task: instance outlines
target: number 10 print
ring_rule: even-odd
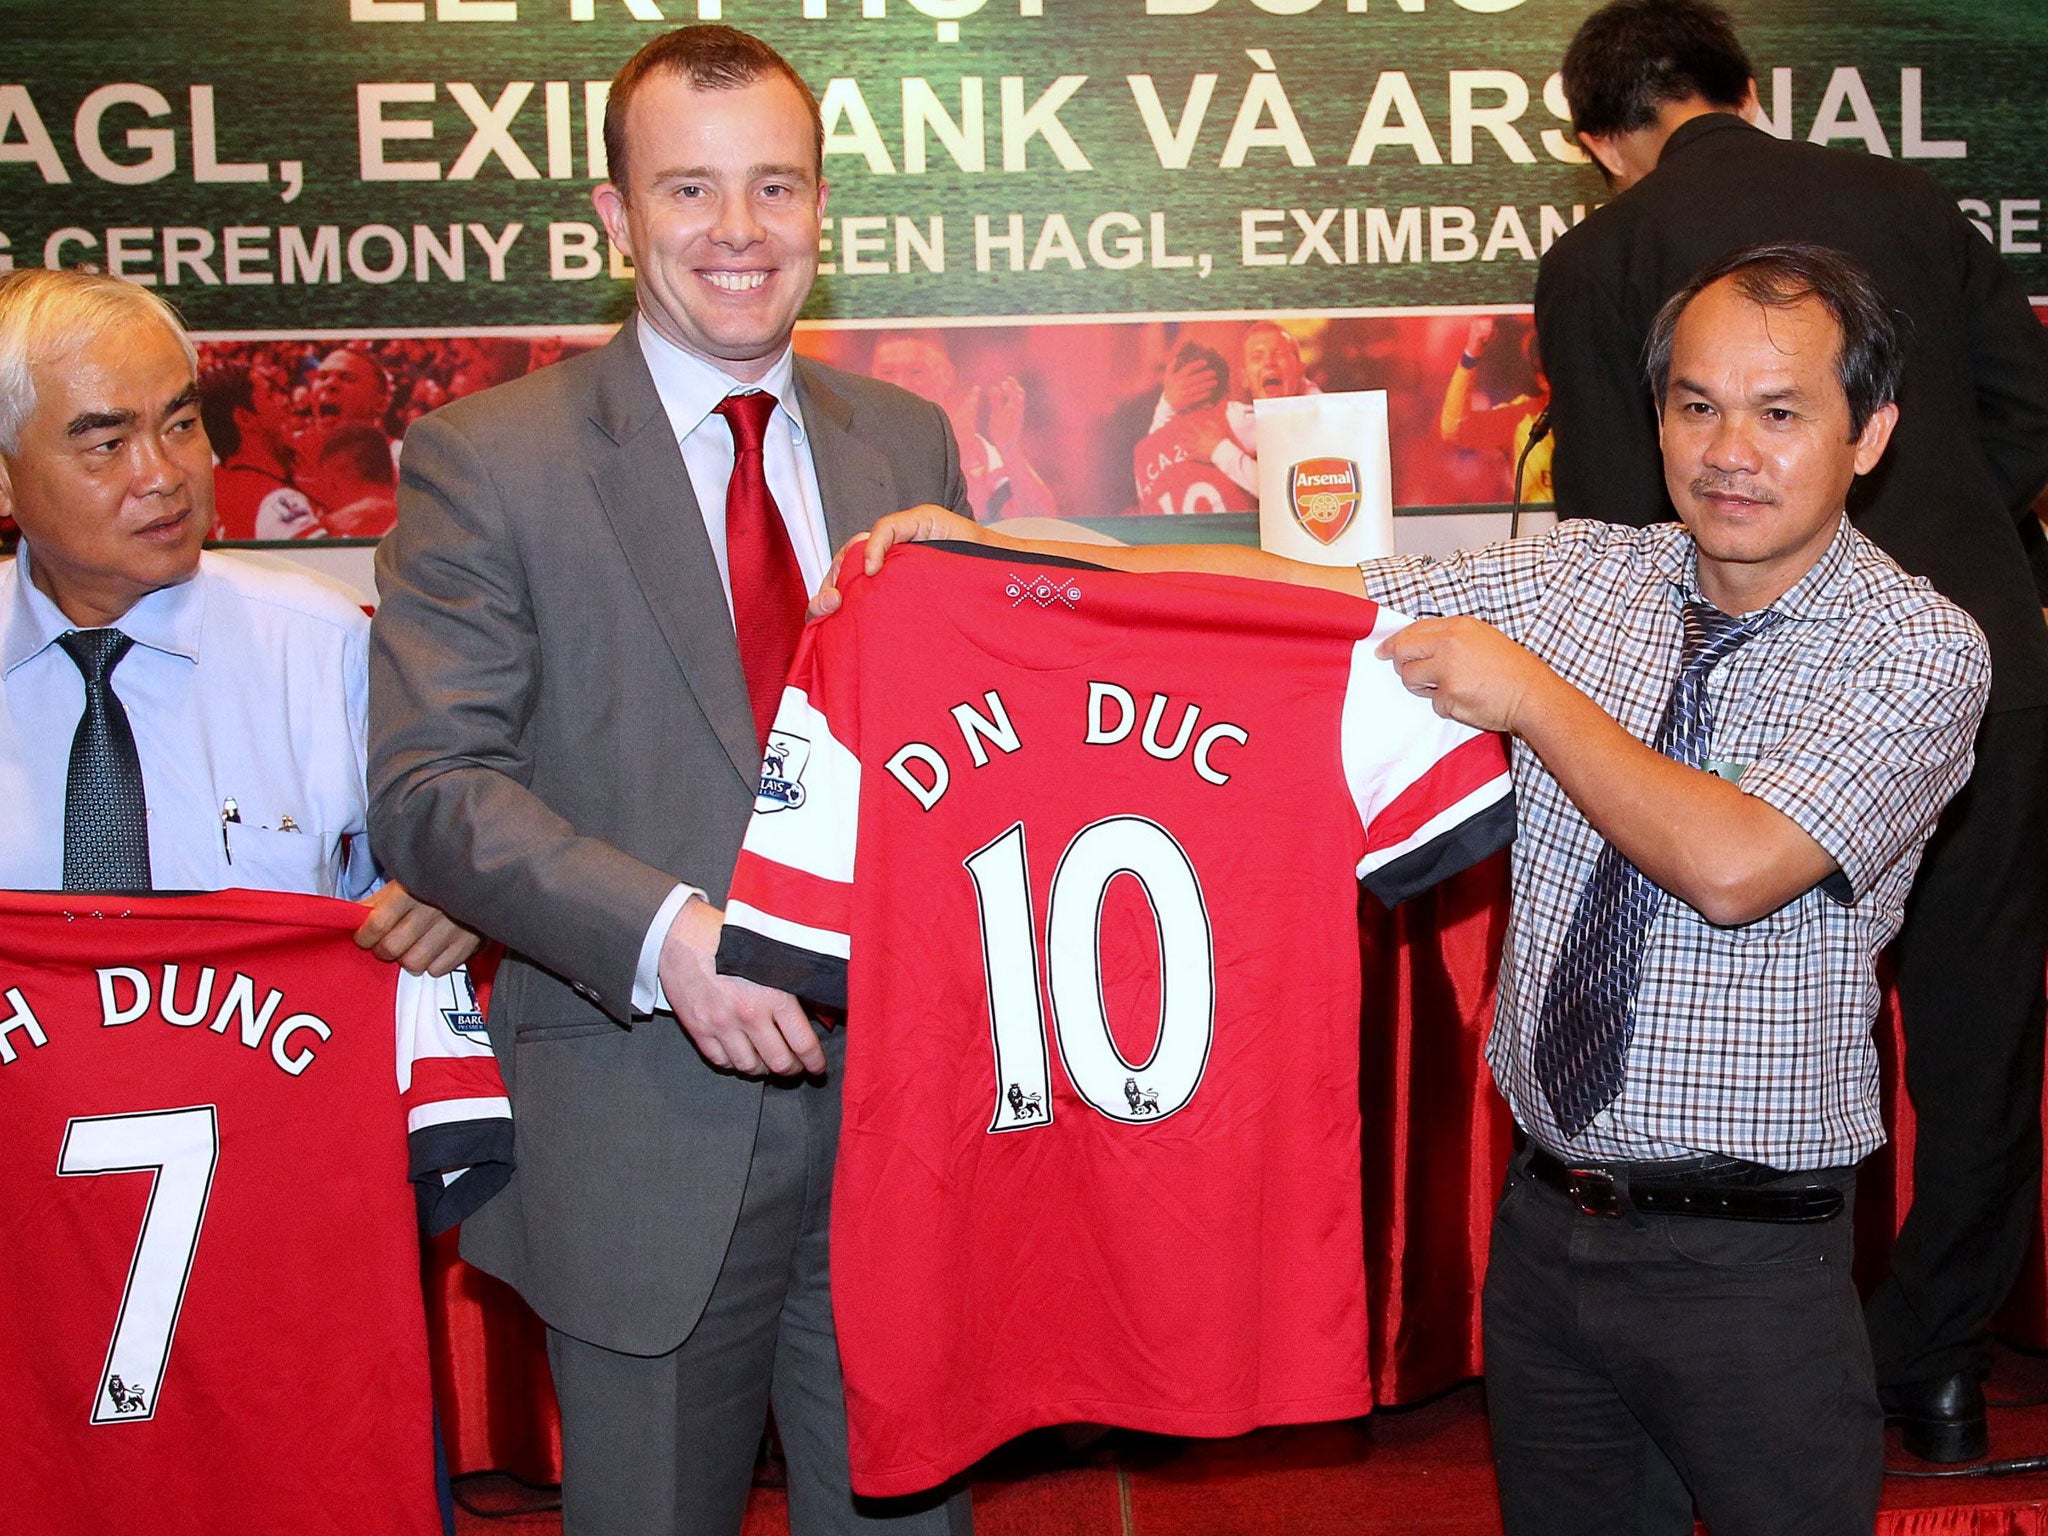
[[[1212,930],[1197,875],[1184,850],[1164,828],[1144,817],[1120,816],[1096,821],[1076,834],[1061,856],[1051,886],[1044,953],[1052,1008],[1051,1032],[1068,1079],[1087,1104],[1109,1119],[1130,1124],[1162,1120],[1186,1106],[1201,1083],[1214,1035],[1215,991]],[[1038,1128],[1052,1119],[1050,1074],[1036,920],[1031,898],[1024,826],[1020,821],[964,861],[978,895],[997,1082],[990,1132]],[[1140,882],[1156,924],[1161,971],[1159,1028],[1152,1055],[1142,1063],[1129,1062],[1114,1043],[1102,991],[1100,924],[1109,885],[1121,873]]]

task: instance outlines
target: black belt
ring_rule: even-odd
[[[1680,1215],[1755,1222],[1810,1223],[1833,1219],[1844,1207],[1843,1191],[1825,1183],[1791,1187],[1758,1187],[1754,1180],[1783,1178],[1777,1171],[1718,1159],[1713,1169],[1696,1164],[1660,1165],[1620,1165],[1620,1169],[1568,1164],[1533,1144],[1527,1150],[1522,1164],[1533,1178],[1564,1193],[1581,1213],[1618,1218],[1631,1210],[1648,1215]]]

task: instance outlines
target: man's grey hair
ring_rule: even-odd
[[[196,375],[197,351],[174,308],[150,290],[107,275],[74,270],[22,269],[0,277],[0,454],[12,455],[18,450],[21,430],[35,408],[34,370],[40,365],[69,355],[118,328],[146,321],[164,325],[177,340]]]

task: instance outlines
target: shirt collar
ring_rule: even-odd
[[[20,545],[0,597],[6,609],[5,623],[0,623],[0,676],[42,652],[66,632],[79,628],[30,580],[31,554],[26,542]],[[140,645],[196,663],[199,658],[204,609],[204,586],[197,572],[192,579],[146,594],[113,625]]]
[[[1814,622],[1843,619],[1852,615],[1855,606],[1848,588],[1853,559],[1854,530],[1843,513],[1829,547],[1795,585],[1769,607],[1784,620]],[[1672,588],[1678,602],[1701,600],[1697,583],[1697,546],[1680,522],[1654,526],[1647,559],[1652,571]]]
[[[1856,612],[1850,588],[1856,535],[1845,512],[1839,517],[1835,536],[1822,556],[1796,584],[1771,607],[1786,620],[1813,622],[1846,619]]]
[[[1645,559],[1653,578],[1671,587],[1680,602],[1697,599],[1696,568],[1696,546],[1681,522],[1655,524],[1647,530]]]
[[[674,344],[653,328],[643,315],[636,316],[638,341],[666,415],[679,444],[692,435],[726,396],[756,390],[774,395],[800,449],[805,441],[805,431],[795,388],[792,345],[787,344],[767,372],[756,384],[739,382],[708,361]]]

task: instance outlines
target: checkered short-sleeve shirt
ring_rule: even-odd
[[[1512,759],[1520,825],[1513,858],[1513,908],[1487,1059],[1520,1124],[1538,1141],[1564,1156],[1648,1161],[1715,1152],[1790,1170],[1852,1164],[1883,1142],[1877,1061],[1870,1031],[1879,1003],[1874,958],[1897,931],[1919,857],[1940,810],[1966,780],[1991,673],[1984,637],[1961,610],[1895,564],[1845,520],[1824,557],[1774,607],[1782,619],[1708,675],[1715,727],[1709,765],[1794,821],[1838,863],[1841,873],[1752,924],[1719,928],[1668,894],[1648,934],[1622,1093],[1575,1139],[1556,1126],[1533,1070],[1533,1043],[1545,983],[1603,841],[1525,744],[1515,742]],[[1639,740],[1651,740],[1679,669],[1682,603],[1696,597],[1694,544],[1678,523],[1636,528],[1573,520],[1548,533],[1438,560],[1396,556],[1363,566],[1371,597],[1417,616],[1470,615],[1499,627],[1602,706]]]

